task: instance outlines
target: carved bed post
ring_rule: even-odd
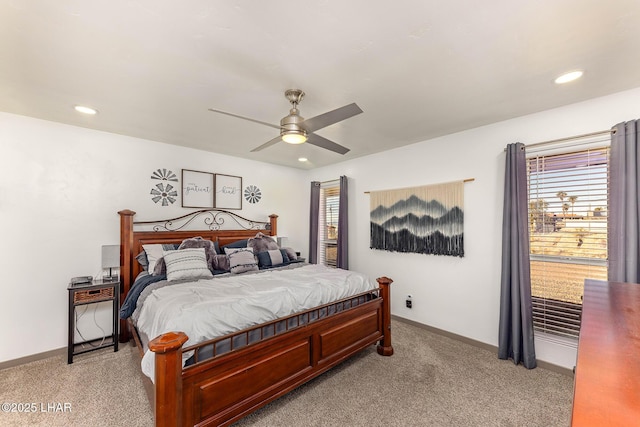
[[[391,329],[390,292],[390,284],[394,281],[384,276],[377,279],[381,292],[381,295],[383,299],[382,316],[384,336],[377,347],[378,354],[385,356],[392,356],[394,351],[391,342]]]
[[[278,215],[274,214],[270,214],[272,215],[269,215],[270,221],[270,234],[274,236],[277,236],[277,221]]]
[[[155,396],[154,414],[156,427],[172,427],[181,426],[182,420],[182,346],[188,339],[187,335],[182,332],[169,332],[149,341],[149,349],[155,353]]]
[[[130,289],[132,279],[131,275],[132,257],[135,256],[132,252],[133,248],[133,216],[137,213],[127,209],[117,212],[120,216],[120,266],[121,294],[120,303],[122,304]],[[126,321],[120,318],[120,332],[119,341],[123,343],[129,341],[129,332]]]

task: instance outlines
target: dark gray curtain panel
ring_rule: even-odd
[[[609,250],[608,259],[608,281],[640,283],[640,268],[639,264],[640,246],[639,236],[640,228],[640,188],[638,184],[640,177],[639,165],[640,161],[638,133],[639,120],[618,124],[613,127],[614,132],[611,142],[609,227],[608,246]]]
[[[319,218],[320,194],[321,183],[316,181],[311,182],[310,212],[309,257],[309,263],[317,264],[318,260],[318,240]]]
[[[526,157],[523,144],[516,143],[507,145],[506,157],[502,237],[502,260],[498,355],[500,359],[512,359],[515,364],[521,363],[530,370],[536,367],[532,311],[529,251]]]
[[[339,208],[338,225],[337,248],[337,267],[348,270],[348,178],[345,176],[340,176],[340,183]]]

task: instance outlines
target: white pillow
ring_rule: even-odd
[[[151,274],[153,274],[157,260],[163,256],[163,244],[147,244],[142,246],[145,252],[148,262],[148,266],[147,271]]]
[[[242,273],[249,271],[256,271],[259,269],[252,248],[238,248],[239,250],[230,252],[228,255],[230,267],[230,272],[234,274]]]
[[[164,252],[164,260],[166,265],[167,275],[167,280],[172,281],[189,279],[193,280],[202,279],[211,279],[213,275],[208,267],[204,248],[191,248]]]

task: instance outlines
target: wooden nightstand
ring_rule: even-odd
[[[118,352],[118,320],[120,289],[120,281],[105,281],[97,280],[90,283],[68,286],[69,297],[68,338],[68,364],[73,363],[73,356],[107,347],[114,346],[114,352]],[[113,301],[112,315],[113,317],[113,327],[112,334],[103,339],[99,338],[78,343],[74,343],[75,318],[76,307],[83,305],[98,303],[105,301]],[[82,345],[87,344],[88,348]]]

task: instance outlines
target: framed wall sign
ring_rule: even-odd
[[[214,174],[205,172],[182,169],[182,207],[201,208],[211,208],[215,207]]]
[[[221,209],[242,209],[242,177],[225,175],[219,174],[215,174],[215,207]]]

